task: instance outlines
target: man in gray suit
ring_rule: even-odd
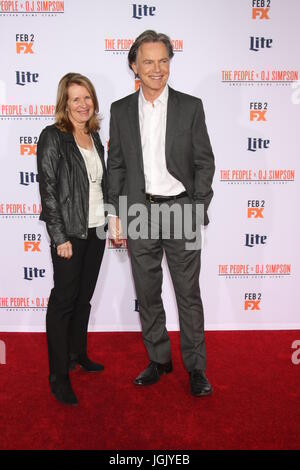
[[[108,161],[108,202],[114,206],[117,217],[109,217],[109,228],[111,236],[118,243],[122,236],[119,216],[119,196],[127,196],[128,205],[139,203],[144,205],[150,213],[153,208],[168,207],[171,211],[176,204],[183,211],[185,204],[194,208],[200,204],[204,211],[204,225],[208,224],[207,210],[213,194],[211,185],[214,173],[214,158],[206,127],[202,101],[195,97],[175,91],[167,85],[173,49],[169,37],[148,29],[136,39],[128,54],[128,64],[140,81],[140,91],[111,104],[110,139]],[[203,308],[199,289],[200,259],[200,247],[187,250],[187,240],[185,232],[179,237],[175,235],[176,222],[170,222],[168,236],[164,236],[164,227],[160,218],[157,224],[150,215],[145,223],[149,229],[149,237],[128,237],[128,245],[139,307],[143,338],[150,360],[149,366],[133,381],[137,385],[148,385],[156,383],[163,374],[169,373],[173,370],[169,337],[166,327],[166,317],[161,297],[162,281],[162,257],[165,252],[175,292],[179,314],[182,358],[189,375],[191,393],[197,397],[212,394],[212,388],[205,375],[206,361]]]

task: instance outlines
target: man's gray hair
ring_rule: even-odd
[[[159,42],[163,43],[166,47],[168,52],[169,59],[171,59],[174,55],[173,47],[170,39],[167,35],[162,33],[158,33],[153,30],[146,30],[136,38],[129,51],[128,56],[128,63],[130,68],[132,69],[132,64],[136,62],[137,53],[140,46],[144,43],[155,42]]]

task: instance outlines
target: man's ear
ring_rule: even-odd
[[[133,63],[132,62],[131,67],[135,75],[135,78],[138,78],[138,73],[137,68],[135,63]]]

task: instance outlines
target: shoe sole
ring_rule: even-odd
[[[51,393],[56,400],[58,402],[67,406],[78,406],[78,402],[76,403],[68,403],[58,399],[55,394],[55,392],[51,390]]]
[[[55,392],[51,390],[52,397],[53,396],[56,400],[56,401],[67,406],[78,406],[78,402],[76,403],[67,403],[58,399],[55,394]]]
[[[211,396],[213,394],[213,390],[208,391],[210,392],[203,392],[198,394],[196,393],[191,392],[191,395],[196,397],[200,397]]]
[[[98,373],[104,371],[104,367],[103,369],[95,370],[89,370],[79,364],[77,364],[75,365],[70,367],[69,370],[70,372],[74,372],[77,368],[78,367],[84,371],[84,372],[91,373]]]
[[[74,407],[78,406],[78,402],[76,403],[67,403],[58,399],[55,397],[57,402],[66,406],[70,406]]]
[[[80,370],[81,368],[84,372],[91,373],[97,373],[102,372],[104,371],[104,367],[103,369],[93,370],[89,370],[84,367],[80,365],[79,364]]]
[[[78,402],[76,403],[67,403],[58,399],[55,394],[55,392],[50,386],[50,391],[52,396],[56,399],[56,401],[62,404],[69,406],[78,406]]]
[[[134,381],[133,380],[133,384],[137,386],[141,386],[143,387],[153,385],[157,383],[158,382],[159,382],[161,376],[168,374],[172,372],[173,372],[173,368],[172,370],[168,370],[163,372],[159,375],[159,378],[155,381],[154,382],[142,383]]]

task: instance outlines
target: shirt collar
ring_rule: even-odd
[[[157,99],[155,100],[154,100],[153,104],[156,105],[158,103],[166,104],[168,100],[169,90],[169,88],[167,84],[164,89]],[[143,94],[142,87],[140,87],[140,92],[139,97],[143,105],[144,104],[149,104],[150,102],[146,100]]]

